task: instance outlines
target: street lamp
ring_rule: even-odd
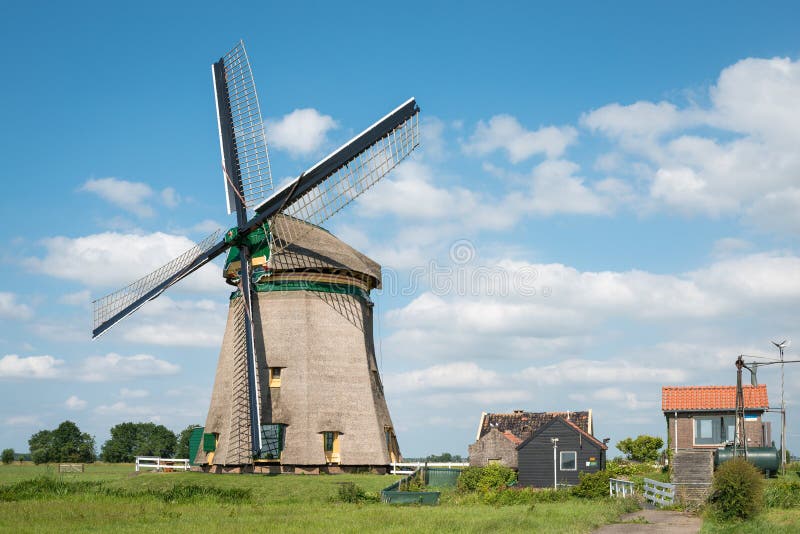
[[[550,439],[553,444],[554,472],[554,489],[558,490],[557,489],[557,449],[559,438],[555,437]]]
[[[786,450],[786,416],[784,394],[784,349],[788,344],[787,340],[784,340],[780,343],[773,341],[772,342],[779,350],[781,365],[781,413],[782,419],[781,442],[781,471],[785,476]]]

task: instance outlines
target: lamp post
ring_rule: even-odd
[[[554,464],[553,462],[554,470],[554,489],[558,490],[557,489],[557,449],[559,438],[555,437],[550,439],[553,444],[553,452]]]
[[[784,340],[780,343],[772,341],[772,344],[778,348],[780,356],[781,366],[781,415],[782,419],[781,442],[781,471],[785,476],[786,450],[786,416],[784,394],[784,349],[787,345],[787,340]]]

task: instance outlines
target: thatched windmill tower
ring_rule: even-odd
[[[225,279],[239,289],[231,296],[230,309],[202,446],[194,460],[209,470],[281,470],[332,471],[364,466],[381,469],[400,457],[375,360],[370,291],[381,286],[380,266],[319,226],[386,175],[419,145],[419,109],[413,97],[273,194],[269,158],[258,99],[247,54],[241,42],[212,66],[228,213],[236,213],[237,223],[221,240],[219,230],[182,255],[130,285],[95,301],[93,337],[101,334],[182,279],[227,251]]]
[[[256,297],[253,301],[254,331],[259,382],[262,447],[262,456],[254,461],[255,471],[334,471],[368,467],[380,469],[399,458],[399,450],[385,398],[376,360],[372,333],[373,307],[369,296],[371,289],[380,288],[381,276],[379,265],[326,231],[299,221],[284,217],[275,227],[302,235],[294,244],[271,257],[271,273],[265,270],[254,276]],[[241,342],[241,296],[235,294],[231,301],[227,325],[218,364],[212,397],[204,432],[214,436],[214,451],[200,451],[194,461],[208,470],[224,471],[236,470],[251,463],[245,351]],[[230,254],[226,274],[235,277],[239,270],[238,256]]]

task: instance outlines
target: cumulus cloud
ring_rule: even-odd
[[[0,359],[0,378],[44,379],[56,378],[62,375],[62,366],[64,362],[49,355],[37,356],[21,357],[15,354],[9,354]]]
[[[675,383],[681,383],[688,377],[686,370],[669,367],[653,367],[637,365],[626,361],[569,359],[552,365],[529,367],[522,371],[522,377],[540,385],[559,385],[567,383],[589,383],[594,384],[631,382],[636,383],[648,382],[659,384],[670,382]]]
[[[317,152],[327,141],[327,135],[329,131],[338,127],[338,125],[331,116],[324,115],[312,108],[305,108],[295,110],[276,121],[267,121],[267,135],[270,146],[288,151],[292,156],[305,156]]]
[[[638,102],[628,105],[613,103],[583,115],[581,122],[583,126],[612,140],[625,155],[598,160],[599,167],[620,169],[620,160],[625,160],[625,166],[643,173],[649,182],[649,196],[667,209],[684,213],[714,216],[743,214],[744,221],[763,231],[783,233],[800,232],[800,196],[796,184],[800,169],[800,156],[796,150],[800,137],[800,62],[785,58],[747,58],[725,68],[709,91],[709,106],[701,107],[694,104],[683,107],[667,102]]]
[[[192,300],[175,300],[167,296],[163,295],[143,307],[127,320],[125,326],[114,334],[129,342],[166,346],[207,347],[218,347],[221,343],[226,323],[228,302],[223,299],[216,301],[208,299]]]
[[[87,401],[80,399],[77,395],[72,395],[65,401],[64,405],[67,409],[72,410],[76,410],[76,411],[85,409],[87,405]]]
[[[91,287],[118,287],[126,285],[158,268],[196,245],[186,237],[157,232],[143,235],[106,232],[77,238],[59,237],[48,238],[41,241],[46,253],[40,257],[26,258],[27,265],[37,271],[58,278],[77,281]],[[210,263],[188,277],[176,286],[191,291],[222,291],[224,287],[220,268]]]
[[[106,178],[88,179],[79,190],[94,194],[112,204],[140,217],[152,217],[155,213],[153,206],[156,195],[153,189],[147,184],[140,182],[134,182],[112,177]],[[180,198],[174,188],[168,187],[160,192],[158,196],[161,202],[168,207],[176,207],[180,202]]]
[[[122,388],[119,393],[120,397],[132,399],[133,398],[144,398],[149,396],[150,392],[145,389],[136,389]]]
[[[33,314],[33,310],[29,305],[18,302],[17,297],[14,293],[6,292],[0,292],[0,318],[7,319],[21,319],[23,320],[31,318]]]
[[[141,377],[174,375],[180,372],[180,366],[147,354],[141,354],[130,356],[124,356],[114,353],[109,353],[103,356],[91,356],[85,359],[77,374],[82,381],[94,382],[124,381]]]
[[[577,130],[570,126],[547,126],[534,131],[530,131],[523,127],[515,117],[505,114],[500,114],[492,117],[487,123],[480,121],[470,139],[463,146],[464,153],[482,156],[498,150],[503,150],[512,163],[519,163],[537,154],[542,154],[549,158],[556,158],[561,156],[569,145],[574,143],[577,137]]]

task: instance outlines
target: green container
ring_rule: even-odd
[[[747,460],[754,464],[759,470],[774,474],[780,469],[780,454],[776,447],[753,447],[747,449]],[[734,457],[734,448],[730,446],[716,450],[714,457],[715,467],[719,467],[718,466]],[[744,450],[737,448],[736,455],[740,457],[744,457]]]
[[[203,437],[204,427],[199,427],[192,430],[189,441],[189,455],[190,465],[195,465],[194,461],[201,444]]]
[[[389,491],[385,490],[381,492],[381,498],[382,502],[392,504],[411,504],[434,505],[438,504],[440,492],[419,492],[397,491]]]
[[[445,468],[430,467],[425,469],[426,479],[426,485],[433,487],[456,487],[457,480],[461,473],[461,469]]]

